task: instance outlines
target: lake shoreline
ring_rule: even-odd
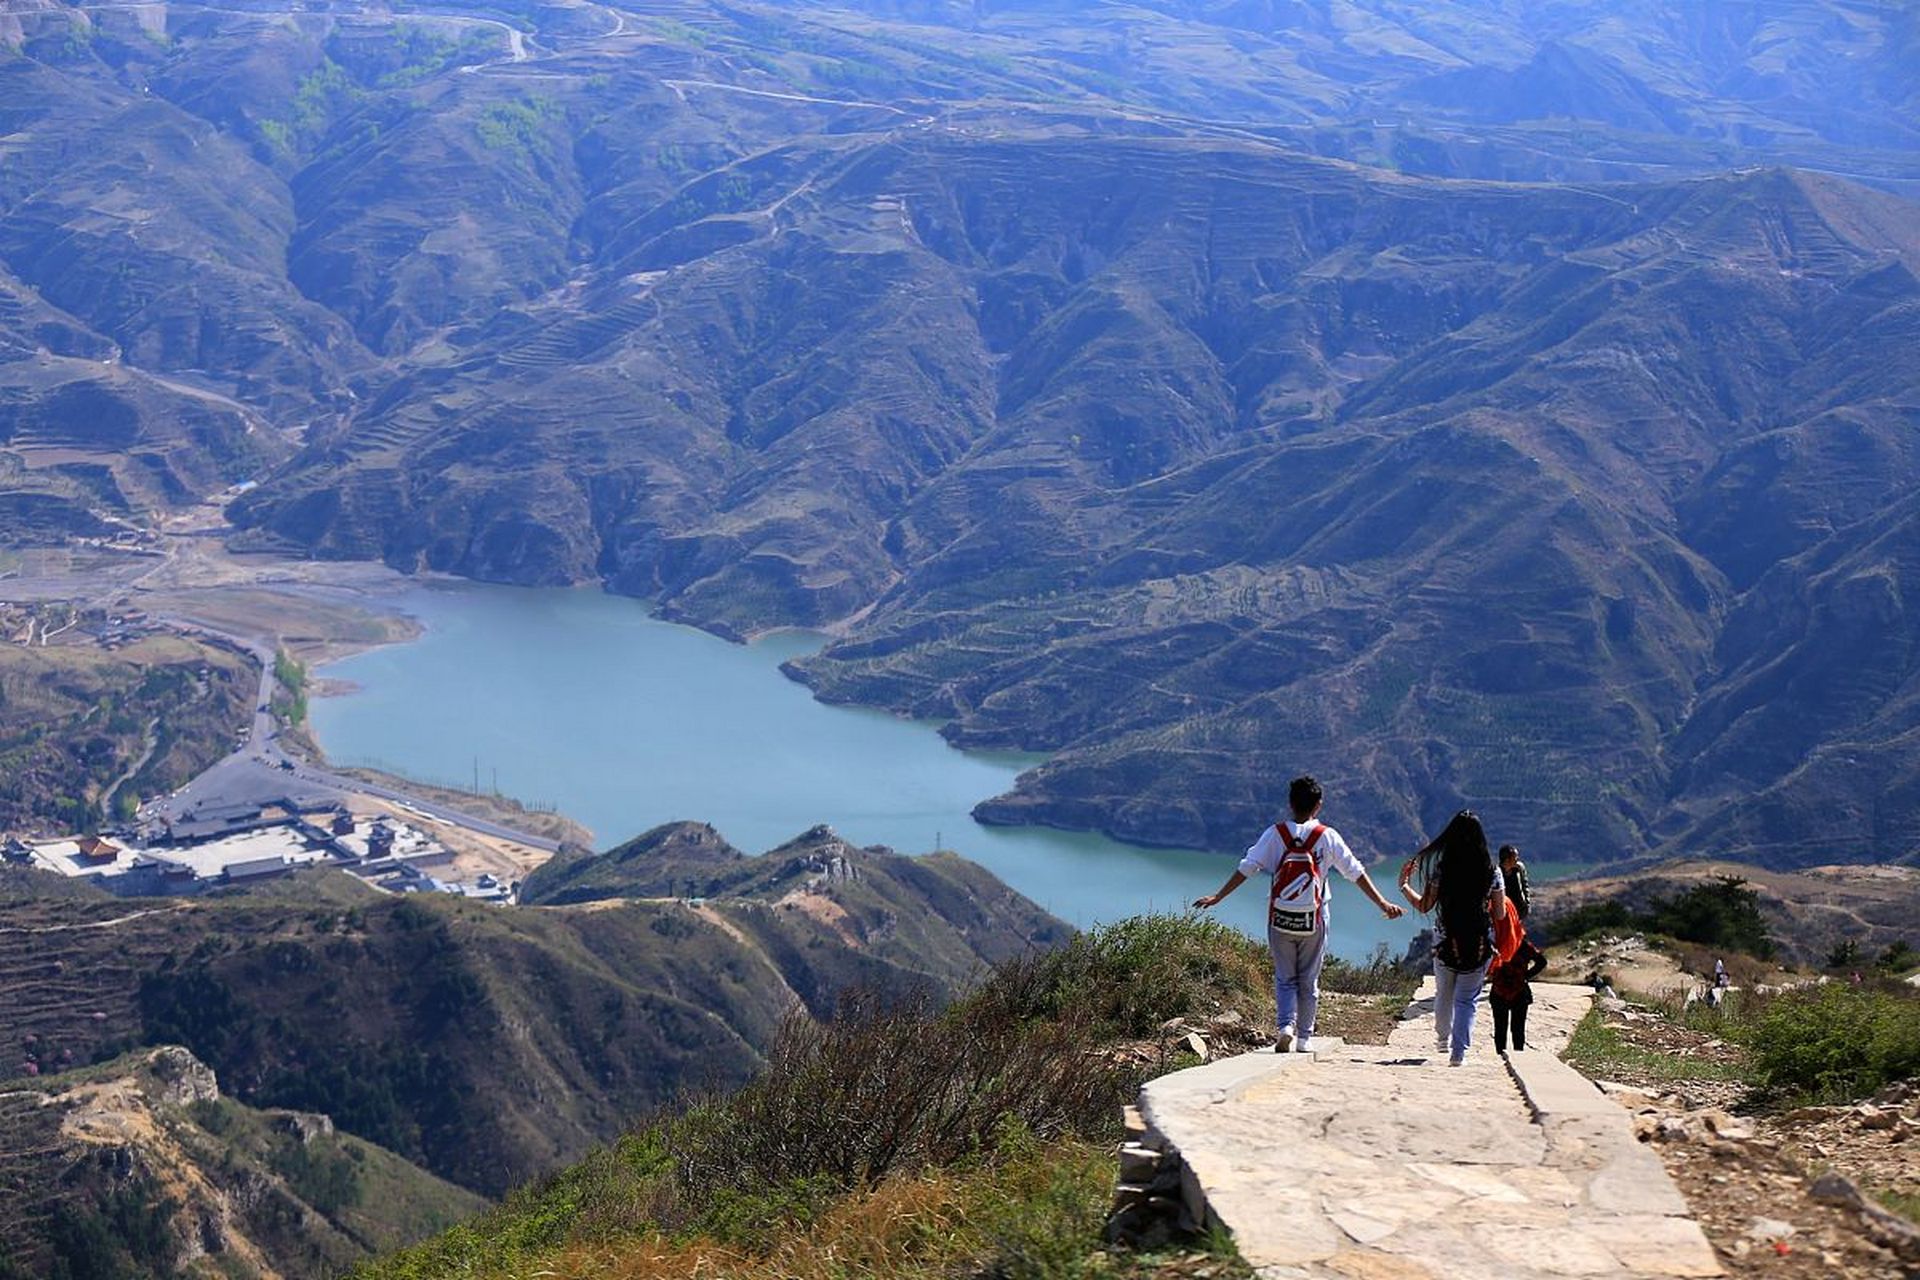
[[[313,735],[338,762],[377,756],[406,775],[469,778],[569,815],[610,845],[671,820],[708,822],[737,848],[758,854],[816,826],[829,825],[848,843],[919,854],[945,847],[984,867],[1017,891],[1078,928],[1152,911],[1179,912],[1218,886],[1232,866],[1232,853],[1136,847],[1087,832],[1028,826],[994,828],[973,819],[972,807],[1005,791],[1037,760],[1031,753],[959,750],[927,723],[884,710],[827,704],[779,668],[824,641],[820,631],[783,629],[744,645],[651,613],[643,601],[594,590],[498,587],[459,581],[417,584],[380,602],[420,620],[424,634],[410,644],[372,647],[314,672],[318,679],[351,681],[357,691],[312,704]],[[1383,941],[1397,954],[1415,930],[1386,924],[1354,894],[1336,891],[1335,952],[1358,958]],[[1249,935],[1260,936],[1265,896],[1256,885],[1235,895],[1216,913]]]

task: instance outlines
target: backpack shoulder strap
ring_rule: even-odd
[[[1291,852],[1315,852],[1317,858],[1317,848],[1327,829],[1324,824],[1316,823],[1309,827],[1298,840],[1287,830],[1284,824],[1277,824],[1286,848]]]
[[[1301,854],[1316,845],[1328,829],[1321,823],[1315,823],[1306,829],[1306,835],[1296,838],[1283,821],[1273,822],[1273,828],[1281,834],[1281,844],[1285,845],[1287,854]]]

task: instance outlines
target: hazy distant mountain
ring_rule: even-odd
[[[521,582],[601,580],[717,631],[860,620],[799,673],[823,694],[947,717],[954,741],[1060,753],[985,813],[1171,843],[1235,845],[1271,813],[1276,781],[1311,766],[1337,788],[1349,832],[1395,848],[1466,801],[1551,857],[1599,860],[1666,846],[1800,863],[1909,855],[1920,842],[1906,566],[1912,555],[1920,212],[1897,192],[1920,189],[1920,18],[1900,4],[1299,3],[680,3],[636,13],[594,5],[356,14],[48,8],[0,18],[0,269],[4,406],[66,452],[8,452],[18,501],[108,502],[85,477],[161,454],[184,490],[272,465],[277,441],[214,417],[210,391],[302,438],[304,448],[232,511],[252,543]],[[58,400],[154,373],[111,441]],[[1822,848],[1797,843],[1818,813]]]

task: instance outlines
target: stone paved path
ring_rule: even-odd
[[[1492,1051],[1490,1012],[1482,1006],[1466,1063],[1453,1069],[1434,1054],[1430,977],[1421,991],[1420,1015],[1400,1023],[1385,1046],[1350,1046],[1323,1040],[1310,1055],[1247,1054],[1162,1077],[1143,1089],[1142,1113],[1159,1136],[1178,1150],[1188,1169],[1187,1197],[1230,1229],[1243,1256],[1264,1277],[1344,1277],[1362,1280],[1526,1280],[1537,1277],[1689,1277],[1722,1275],[1715,1256],[1656,1155],[1634,1139],[1628,1115],[1556,1057],[1590,1002],[1585,988],[1535,983],[1527,1050],[1505,1061]]]

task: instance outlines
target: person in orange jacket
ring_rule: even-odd
[[[1526,1017],[1532,998],[1530,981],[1546,967],[1547,957],[1524,935],[1515,954],[1504,963],[1496,965],[1489,979],[1489,1005],[1492,1012],[1495,1052],[1506,1053],[1510,1029],[1513,1051],[1524,1051]]]

